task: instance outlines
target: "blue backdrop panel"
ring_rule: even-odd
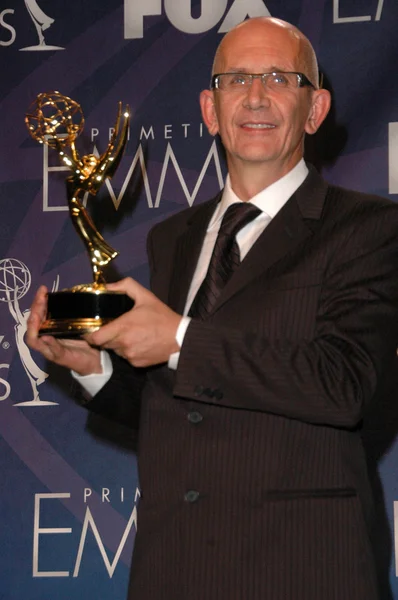
[[[327,87],[333,92],[334,107],[320,133],[308,144],[307,153],[331,182],[396,199],[398,192],[398,82],[394,69],[398,52],[398,40],[392,24],[398,22],[398,4],[379,0],[123,0],[0,0],[1,118],[0,210],[0,598],[6,600],[51,600],[124,598],[136,526],[136,505],[140,498],[131,432],[89,414],[75,402],[81,392],[66,372],[48,364],[25,346],[24,335],[32,296],[41,283],[58,290],[91,279],[89,264],[82,243],[73,230],[66,207],[65,178],[54,152],[35,143],[27,133],[23,117],[38,93],[56,89],[80,103],[86,118],[85,128],[77,143],[80,153],[101,152],[106,148],[119,100],[130,105],[133,113],[127,150],[117,175],[87,207],[104,236],[120,253],[111,270],[110,279],[129,275],[148,285],[145,238],[152,225],[177,211],[211,197],[222,187],[225,170],[222,153],[203,125],[198,104],[199,91],[208,86],[213,53],[223,34],[245,17],[270,14],[297,24],[310,38],[318,54]],[[395,440],[398,426],[395,389],[386,390],[385,403],[370,420],[366,436],[378,504],[378,556],[385,567],[394,599],[398,600],[395,553],[394,504],[398,499],[396,471],[398,448]]]

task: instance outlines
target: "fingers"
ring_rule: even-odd
[[[149,302],[157,301],[156,297],[148,290],[132,278],[126,278],[111,284],[107,284],[107,289],[110,291],[120,292],[124,293],[135,300],[134,308],[123,315],[115,319],[106,325],[104,325],[97,331],[83,337],[90,345],[100,347],[106,349],[113,349],[116,353],[121,354],[118,348],[118,341],[126,332],[130,328],[134,326],[135,318],[134,320],[135,310],[139,307]]]
[[[45,286],[40,286],[37,291],[32,304],[31,309],[31,314],[37,314],[41,320],[45,320],[47,309],[47,297],[48,291]]]
[[[47,288],[44,286],[40,286],[34,298],[31,308],[27,324],[26,340],[29,346],[35,347],[38,339],[38,335],[40,327],[46,317],[47,309]]]
[[[154,295],[148,290],[132,278],[126,278],[111,284],[107,284],[107,290],[112,291],[123,292],[131,298],[135,300],[135,305],[140,304]]]
[[[102,372],[100,357],[100,352],[96,349],[92,348],[83,340],[58,339],[51,336],[42,336],[35,341],[34,349],[38,351],[48,360],[54,363],[74,371],[82,375],[86,375]]]
[[[126,322],[126,316],[132,311],[130,311],[115,319],[109,323],[101,327],[95,332],[85,335],[84,338],[90,345],[100,347],[106,349],[110,349],[114,347],[113,343],[120,333],[126,331],[128,326]]]
[[[64,350],[59,341],[54,338],[50,336],[43,336],[37,339],[36,349],[49,361],[54,362],[58,364],[62,364],[62,357]]]
[[[174,312],[152,294],[150,294],[150,301],[135,307],[120,317],[91,334],[85,337],[89,344],[113,351],[136,367],[142,367],[167,362],[171,353],[178,351],[179,347],[175,337],[178,326],[182,316]]]

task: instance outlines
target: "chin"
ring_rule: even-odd
[[[275,147],[270,148],[269,145],[252,143],[246,145],[238,150],[235,154],[237,156],[243,160],[250,161],[265,161],[272,160],[277,158],[277,154],[275,151]]]
[[[274,155],[269,152],[259,151],[253,150],[249,152],[240,153],[237,155],[242,161],[252,163],[266,163],[274,161],[276,159],[275,155]]]

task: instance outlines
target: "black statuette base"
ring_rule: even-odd
[[[80,292],[62,291],[48,294],[48,309],[46,319],[39,331],[39,335],[49,335],[61,338],[76,339],[87,333],[93,332],[103,325],[118,317],[133,308],[135,302],[125,294],[114,292]]]

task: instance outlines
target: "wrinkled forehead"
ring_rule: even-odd
[[[225,36],[218,49],[215,58],[213,72],[222,72],[239,69],[255,72],[263,72],[271,68],[279,68],[285,70],[302,70],[304,61],[303,42],[299,35],[292,29],[263,24],[254,24],[250,26],[235,29]]]

